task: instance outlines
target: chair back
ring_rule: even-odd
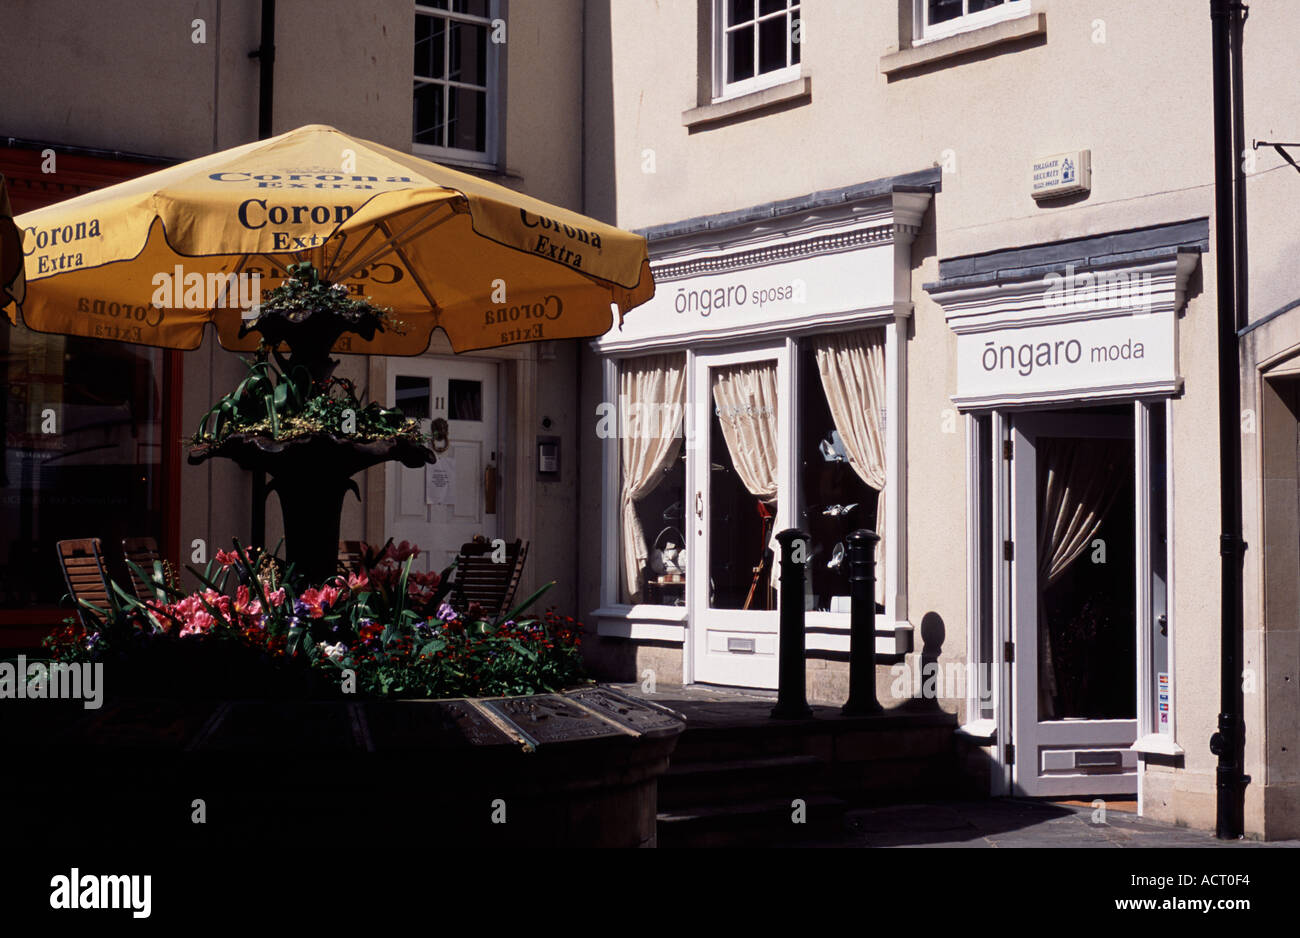
[[[156,539],[151,536],[125,538],[122,542],[123,554],[126,560],[131,561],[147,574],[152,575],[155,562],[162,560]],[[135,597],[142,602],[166,599],[159,596],[157,588],[151,583],[143,580],[135,570],[128,566],[127,568]]]
[[[365,546],[364,542],[359,540],[339,540],[338,545],[338,571],[340,575],[359,574],[364,566]]]
[[[528,543],[518,540],[505,544],[506,556],[505,562],[494,562],[492,543],[467,543],[462,546],[455,569],[453,585],[449,597],[452,606],[460,612],[465,613],[471,603],[478,603],[483,609],[485,618],[494,618],[508,611],[516,593],[528,549]]]
[[[110,590],[104,568],[99,538],[58,541],[56,545],[60,565],[68,591],[74,602],[77,613],[84,627],[88,629],[96,628],[99,623],[94,614],[78,601],[83,600],[106,610],[110,607]]]

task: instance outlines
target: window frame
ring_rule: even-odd
[[[914,26],[913,45],[917,46],[1031,14],[1032,0],[1007,0],[995,7],[975,12],[965,12],[949,21],[931,26],[928,22],[928,0],[913,0],[913,20]],[[962,0],[964,10],[968,9],[969,0]]]
[[[885,332],[886,529],[884,611],[875,614],[875,631],[892,631],[908,621],[906,565],[907,538],[906,477],[906,422],[893,416],[906,413],[907,358],[905,338],[907,317],[893,314],[867,314],[833,328],[823,325],[788,329],[777,356],[781,377],[781,399],[788,400],[799,378],[799,351],[817,335],[835,331],[883,328]],[[690,601],[685,607],[622,603],[618,559],[621,555],[621,530],[616,509],[602,512],[601,608],[592,615],[599,619],[642,620],[649,627],[618,630],[624,637],[684,641]],[[603,355],[603,401],[617,402],[621,361],[645,354],[674,351],[686,352],[687,382],[685,411],[688,421],[700,410],[694,396],[700,393],[693,381],[696,353],[751,350],[751,343],[736,341],[701,347],[659,342],[627,353]],[[621,479],[620,429],[602,441],[603,505],[620,505]],[[851,616],[849,612],[807,611],[804,621],[811,637],[820,631],[833,633],[828,651],[846,650]],[[803,429],[797,407],[791,403],[791,419],[781,425],[782,449],[792,447]],[[780,530],[803,492],[783,490],[775,530]],[[688,501],[693,477],[691,438],[693,429],[689,422],[686,431]],[[601,625],[600,634],[616,634]],[[689,571],[687,590],[692,589]]]
[[[759,16],[756,4],[754,19],[745,22],[754,24],[755,36],[755,75],[737,82],[726,82],[728,61],[726,36],[730,30],[726,23],[726,0],[712,0],[712,17],[713,103],[722,102],[796,80],[802,76],[803,0],[793,0],[798,3],[798,21],[801,27],[800,62],[765,73],[759,73],[758,42],[758,23],[781,16],[787,17],[792,13],[788,1],[785,10]],[[787,29],[786,44],[788,60],[793,44]]]
[[[493,43],[490,38],[493,21],[506,19],[506,0],[489,0],[489,13],[486,18],[427,5],[416,1],[413,14],[440,17],[446,20],[484,26],[489,32],[487,63],[485,115],[485,150],[479,151],[455,147],[446,147],[416,142],[414,120],[411,129],[413,154],[435,159],[441,162],[458,164],[481,169],[497,170],[503,161],[501,155],[501,126],[504,114],[504,99],[503,88],[505,43]],[[480,91],[480,86],[467,82],[455,82],[450,79],[437,79],[412,73],[413,81],[449,87],[465,87]],[[450,43],[449,30],[445,42]]]

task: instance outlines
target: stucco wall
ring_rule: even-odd
[[[964,427],[945,434],[942,420],[955,388],[954,338],[921,284],[937,279],[937,259],[1214,215],[1209,4],[1035,1],[1033,11],[1045,15],[1045,34],[885,77],[880,58],[900,45],[900,11],[911,4],[830,0],[804,8],[803,75],[811,77],[811,99],[688,129],[682,114],[700,104],[700,0],[661,0],[656,4],[594,3],[588,9],[587,147],[608,147],[613,162],[587,162],[588,209],[630,229],[676,221],[942,165],[942,184],[914,249],[913,315],[908,393],[909,619],[917,626],[928,612],[943,620],[945,658],[964,656],[966,629]],[[1179,364],[1186,388],[1173,407],[1176,594],[1174,604],[1178,743],[1187,751],[1181,767],[1150,767],[1146,780],[1146,808],[1152,815],[1204,827],[1213,825],[1215,760],[1206,747],[1218,710],[1219,535],[1214,278],[1212,254],[1206,257],[1179,326]],[[1300,178],[1271,151],[1260,151],[1251,179],[1252,315],[1260,315],[1300,296],[1291,221]],[[1300,96],[1287,68],[1298,30],[1287,4],[1260,0],[1247,23],[1247,138],[1295,139]],[[1028,180],[1032,159],[1075,148],[1091,149],[1091,194],[1035,205]],[[1249,774],[1263,771],[1262,696],[1247,699]],[[599,535],[598,462],[584,465],[582,530]],[[1251,576],[1248,568],[1246,668],[1261,667],[1261,635],[1251,624]],[[1247,830],[1263,831],[1261,786],[1248,792]],[[599,373],[585,368],[584,407],[599,401]],[[594,576],[583,581],[582,604],[592,609],[599,598]]]

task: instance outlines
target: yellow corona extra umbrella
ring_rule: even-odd
[[[654,289],[643,238],[570,211],[323,125],[314,125],[175,166],[17,217],[26,263],[26,298],[9,309],[9,319],[36,330],[188,350],[200,345],[207,322],[215,323],[222,346],[246,352],[257,347],[257,335],[239,336],[242,312],[283,280],[288,264],[309,259],[323,278],[393,310],[404,334],[389,329],[367,340],[352,334],[338,341],[335,352],[408,355],[426,350],[434,327],[443,327],[456,351],[603,334],[622,313],[652,297]]]
[[[21,303],[24,297],[25,288],[24,267],[20,231],[12,219],[12,213],[4,177],[0,174],[0,309],[14,303]]]

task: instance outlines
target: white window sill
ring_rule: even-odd
[[[951,58],[1036,36],[1046,36],[1046,14],[1040,13],[1024,15],[942,38],[919,41],[910,48],[887,52],[880,60],[880,71],[890,78],[907,71]]]
[[[996,744],[997,728],[996,720],[989,718],[981,718],[962,725],[954,732],[959,736],[985,746]]]
[[[518,177],[518,173],[511,171],[504,166],[486,159],[479,159],[460,153],[444,151],[426,144],[412,143],[412,155],[413,155],[444,166],[480,175],[488,175]]]
[[[1184,750],[1176,744],[1170,735],[1161,733],[1150,733],[1136,740],[1130,749],[1139,753],[1172,756],[1184,755]]]
[[[798,78],[737,96],[721,99],[712,103],[687,110],[682,115],[682,124],[690,130],[778,105],[811,101],[811,76],[804,74]]]
[[[597,634],[601,636],[637,640],[663,641],[681,644],[685,643],[687,610],[685,606],[623,605],[599,608],[590,614],[597,622]]]
[[[849,614],[808,613],[805,620],[805,646],[808,651],[816,651],[848,653],[850,649]],[[907,622],[893,622],[882,615],[877,615],[875,625],[875,654],[879,656],[898,657],[913,651],[913,626]]]

